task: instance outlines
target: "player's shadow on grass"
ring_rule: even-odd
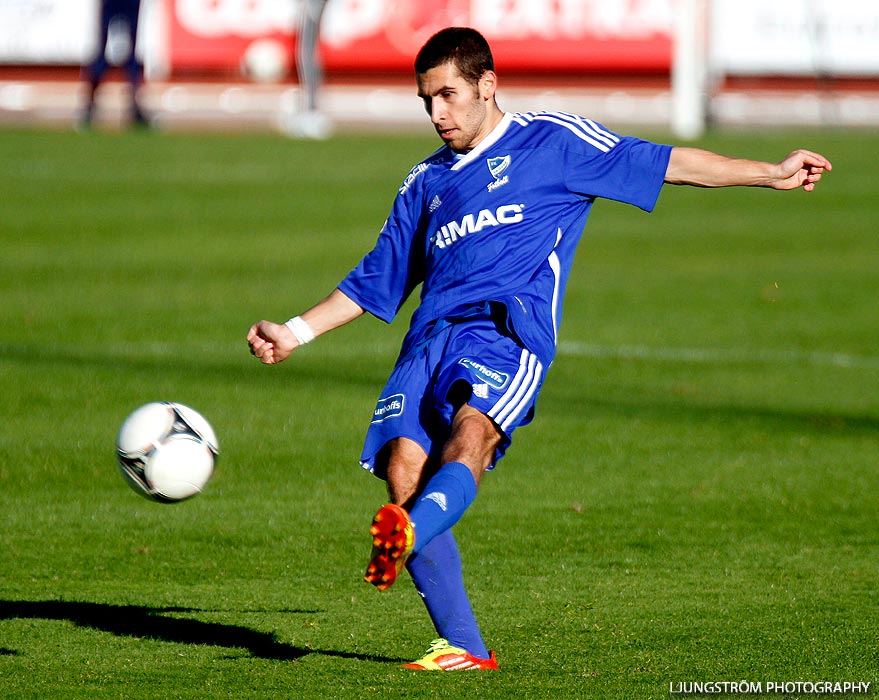
[[[157,608],[65,601],[0,601],[0,620],[15,619],[40,619],[69,621],[80,627],[100,630],[121,636],[153,639],[182,644],[208,645],[247,650],[253,657],[272,660],[293,661],[312,654],[350,659],[401,664],[402,660],[374,655],[294,646],[278,641],[273,634],[253,630],[242,626],[213,623],[167,616],[163,613],[199,612],[190,608]],[[11,649],[5,652],[15,654]]]

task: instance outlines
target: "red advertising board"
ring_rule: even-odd
[[[321,53],[328,73],[410,72],[415,52],[432,33],[446,26],[472,26],[482,31],[491,43],[498,66],[505,71],[570,73],[604,71],[668,72],[671,64],[671,42],[675,0],[430,0],[329,0],[321,28]],[[291,52],[295,44],[296,19],[302,3],[295,0],[165,0],[169,61],[172,72],[202,71],[237,72],[248,47],[256,40],[270,38]]]
[[[226,74],[239,72],[247,48],[258,39],[272,39],[291,51],[295,45],[296,3],[288,0],[163,0],[166,23],[168,62],[172,73],[189,73],[193,72]]]

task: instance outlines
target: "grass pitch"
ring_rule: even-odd
[[[474,608],[503,668],[499,674],[416,674],[397,668],[426,649],[433,630],[408,581],[381,595],[360,580],[369,549],[366,525],[384,497],[382,484],[356,466],[363,433],[406,326],[408,312],[390,327],[368,317],[315,342],[279,368],[262,367],[247,354],[244,332],[258,318],[286,319],[325,295],[372,244],[405,172],[437,145],[430,137],[340,138],[324,143],[300,143],[269,136],[214,136],[0,131],[0,566],[0,698],[421,698],[425,697],[662,699],[686,682],[856,681],[878,683],[879,564],[877,446],[879,435],[879,204],[875,198],[877,134],[828,132],[714,136],[701,145],[734,155],[774,159],[801,145],[826,153],[836,168],[813,194],[667,187],[654,214],[605,202],[596,205],[570,281],[559,353],[540,399],[536,423],[523,430],[457,529]],[[115,469],[114,433],[131,409],[153,400],[176,400],[196,407],[214,424],[222,447],[217,474],[203,495],[173,507],[146,502],[127,488]]]

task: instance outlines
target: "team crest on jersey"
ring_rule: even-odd
[[[381,399],[377,402],[373,417],[372,423],[380,423],[387,419],[397,416],[402,415],[404,409],[405,399],[405,394],[396,394]]]
[[[464,358],[459,361],[459,364],[463,365],[476,375],[486,384],[496,389],[500,389],[506,385],[509,379],[509,375],[490,368],[480,363],[468,358]]]
[[[511,163],[511,156],[507,155],[499,157],[489,158],[486,161],[491,174],[496,179],[487,185],[487,190],[491,192],[500,187],[506,185],[509,181],[509,176],[504,174]]]
[[[493,177],[497,179],[500,178],[510,165],[511,161],[511,156],[508,155],[500,157],[488,158],[487,163],[489,169]]]

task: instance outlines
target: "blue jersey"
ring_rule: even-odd
[[[507,113],[499,125],[471,151],[462,155],[445,146],[412,169],[402,185],[375,246],[338,287],[366,311],[389,323],[414,289],[421,283],[421,301],[412,318],[402,354],[429,334],[439,320],[465,315],[490,303],[493,309],[504,309],[504,322],[513,336],[548,366],[554,357],[561,314],[561,302],[578,242],[595,198],[609,198],[652,211],[663,184],[671,147],[617,135],[594,122],[568,113]]]

